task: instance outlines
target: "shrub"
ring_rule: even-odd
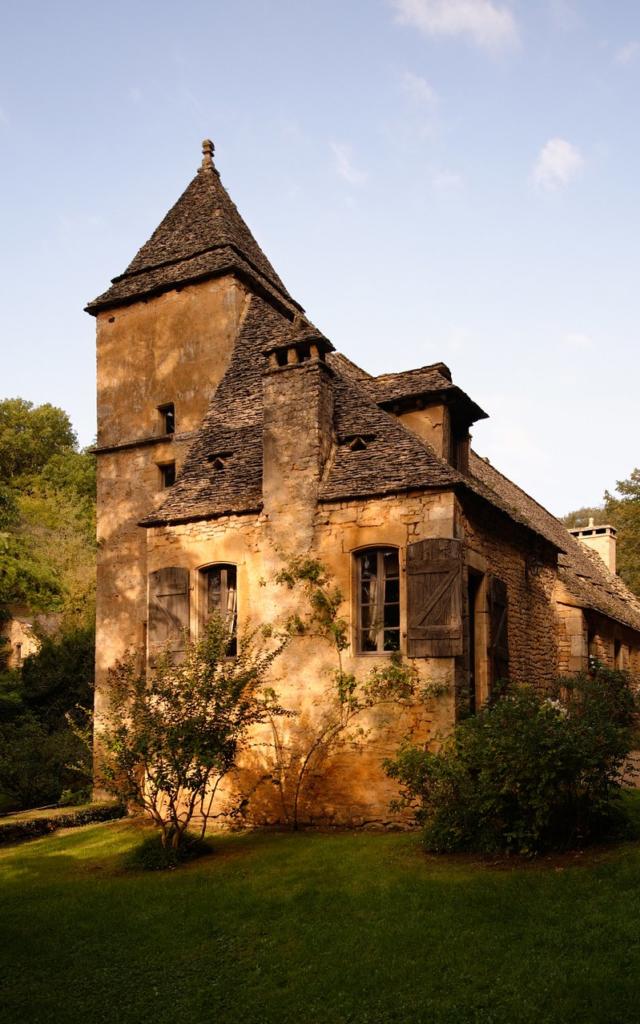
[[[119,803],[109,802],[94,805],[63,814],[57,814],[53,812],[48,816],[41,816],[30,818],[15,818],[0,822],[0,844],[18,841],[42,836],[63,828],[68,828],[117,819],[126,816],[126,808]]]
[[[66,726],[66,714],[77,706],[92,707],[93,701],[95,646],[95,631],[92,623],[90,626],[69,626],[52,635],[39,634],[39,649],[25,659],[22,668],[23,699],[26,707],[52,730]]]
[[[177,848],[170,846],[164,846],[159,842],[156,834],[148,836],[125,857],[125,866],[131,870],[155,871],[168,870],[173,870],[183,863],[209,855],[212,851],[211,844],[199,837],[187,833]]]
[[[34,807],[56,803],[65,785],[73,785],[76,781],[76,772],[69,766],[85,755],[78,739],[70,729],[62,729],[51,732],[33,715],[27,712],[15,721],[0,723],[0,791],[5,795],[8,806],[14,809]]]
[[[501,850],[532,854],[545,850],[570,848],[607,833],[619,822],[622,775],[635,738],[636,696],[626,674],[600,669],[596,672],[559,680],[549,695],[528,687],[511,688],[459,725],[437,753],[405,745],[394,759],[385,761],[385,771],[400,782],[401,796],[395,807],[411,808],[423,828],[425,846],[434,852],[467,851],[494,852]]]

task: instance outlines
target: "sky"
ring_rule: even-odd
[[[82,308],[120,274],[197,171],[202,138],[213,138],[220,177],[285,285],[339,350],[374,374],[440,362],[449,364],[455,381],[491,416],[473,428],[474,447],[556,514],[597,503],[639,464],[640,290],[640,4],[635,0],[216,0],[109,0],[0,0],[0,395],[59,405],[69,413],[82,445],[95,437],[95,323]]]

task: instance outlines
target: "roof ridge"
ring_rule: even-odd
[[[534,503],[545,513],[553,518],[567,533],[570,536],[569,532],[560,519],[551,512],[536,499],[527,492],[521,486],[517,484],[494,466],[487,458],[480,455],[474,448],[470,448],[470,454],[485,464],[490,466],[492,470],[509,484],[517,489],[527,498]]]
[[[524,503],[523,516],[542,515],[542,521],[539,530],[551,540],[554,532],[563,537],[564,557],[560,559],[558,567],[559,577],[575,597],[589,607],[634,629],[640,628],[640,600],[617,574],[611,572],[601,557],[570,534],[562,522],[512,480],[472,450],[472,456],[477,462],[476,469],[485,466],[490,476],[494,475],[506,484],[508,491],[514,490]],[[488,483],[484,483],[487,488],[492,486]]]
[[[427,364],[417,367],[413,367],[407,370],[391,371],[381,374],[376,375],[372,378],[377,381],[384,377],[400,376],[405,374],[430,370],[438,372],[452,383],[452,375],[448,365],[441,361],[438,361],[432,364]]]

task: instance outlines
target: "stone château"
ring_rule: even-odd
[[[428,744],[452,726],[461,706],[479,707],[498,678],[543,686],[559,674],[586,668],[590,659],[640,671],[640,604],[615,574],[615,530],[567,532],[563,524],[470,448],[470,427],[487,414],[457,386],[444,363],[374,377],[352,363],[311,323],[263,253],[222,184],[207,140],[198,173],[123,274],[86,307],[97,321],[98,473],[97,711],[103,704],[109,666],[129,648],[145,648],[149,655],[167,643],[179,651],[186,631],[196,634],[213,610],[225,615],[232,638],[245,624],[277,619],[286,601],[272,578],[290,556],[308,554],[325,564],[344,594],[343,614],[350,626],[345,668],[360,676],[398,650],[415,665],[423,681],[440,685],[441,696],[385,716],[373,714],[364,748],[343,750],[327,765],[303,811],[310,820],[349,824],[387,820],[394,789],[380,765],[406,735]],[[333,664],[325,643],[294,640],[277,667],[282,702],[301,712],[290,724],[289,743],[315,714]],[[278,803],[257,755],[243,769],[254,791],[251,806],[255,820],[278,821]]]

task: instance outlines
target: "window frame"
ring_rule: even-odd
[[[352,644],[355,657],[388,657],[403,650],[403,635],[405,607],[403,588],[403,566],[401,560],[401,549],[399,545],[388,543],[373,543],[351,551],[353,596],[352,603]],[[362,641],[363,630],[361,617],[363,607],[361,561],[362,557],[371,552],[376,552],[377,578],[381,580],[384,588],[388,579],[397,580],[398,588],[398,602],[391,602],[382,600],[382,619],[376,628],[376,650],[365,650]],[[397,561],[397,577],[387,577],[384,571],[384,554],[396,553]],[[384,619],[384,607],[398,604],[398,626],[387,626],[385,630]],[[391,631],[397,633],[397,647],[384,649],[384,631]]]
[[[157,410],[160,417],[161,426],[163,435],[172,436],[176,433],[176,423],[175,402],[167,402],[158,406]],[[170,416],[172,425],[169,424],[169,418]]]
[[[220,570],[226,572],[230,569],[235,573],[235,618],[233,629],[230,634],[229,647],[234,648],[226,656],[230,658],[236,657],[238,652],[238,571],[237,563],[226,561],[217,561],[200,566],[197,570],[198,576],[198,587],[197,634],[201,635],[210,615],[209,604],[209,579],[213,570]],[[221,604],[223,594],[228,594],[228,581],[225,581],[225,587],[221,589]]]
[[[167,460],[167,461],[156,463],[160,478],[160,490],[170,489],[175,484],[177,476],[177,469],[175,460]],[[173,469],[173,479],[171,483],[167,483],[166,476],[168,469]]]

